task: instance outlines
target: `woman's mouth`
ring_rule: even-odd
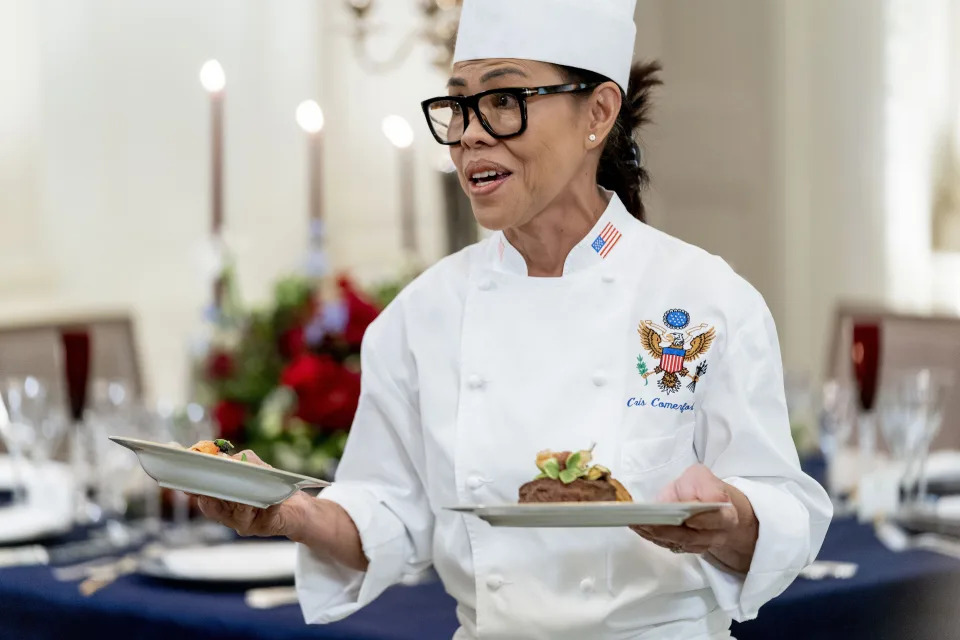
[[[486,195],[491,193],[496,190],[512,176],[511,172],[504,170],[490,170],[473,173],[469,178],[470,193],[474,195]]]

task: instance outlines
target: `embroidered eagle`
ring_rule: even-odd
[[[703,323],[695,327],[687,329],[689,322],[689,313],[680,309],[674,309],[664,313],[664,323],[666,327],[649,320],[642,321],[638,328],[643,349],[655,360],[660,361],[653,371],[642,373],[644,379],[652,375],[663,374],[657,385],[667,394],[676,392],[680,389],[682,377],[690,377],[692,381],[688,387],[694,391],[697,381],[706,371],[706,361],[701,362],[697,367],[695,373],[691,375],[686,365],[704,356],[710,348],[715,337],[715,329]]]

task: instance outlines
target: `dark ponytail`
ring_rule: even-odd
[[[658,75],[662,68],[659,62],[635,63],[631,69],[627,94],[619,116],[607,139],[599,164],[597,177],[598,185],[617,193],[631,215],[645,222],[645,210],[641,193],[649,185],[650,175],[643,165],[642,150],[634,139],[641,126],[649,122],[649,112],[651,108],[651,94],[654,87],[663,84]],[[568,82],[602,82],[610,80],[597,73],[576,68],[560,66]]]

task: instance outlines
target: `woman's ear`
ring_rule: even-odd
[[[615,124],[621,109],[623,98],[619,86],[612,82],[606,82],[595,89],[589,100],[589,132],[587,140],[588,148],[594,148],[602,145]]]

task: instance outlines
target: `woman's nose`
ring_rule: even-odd
[[[475,147],[479,145],[483,145],[490,146],[496,143],[496,139],[491,136],[483,127],[478,117],[473,113],[474,117],[470,119],[461,139],[461,144],[466,147]]]

